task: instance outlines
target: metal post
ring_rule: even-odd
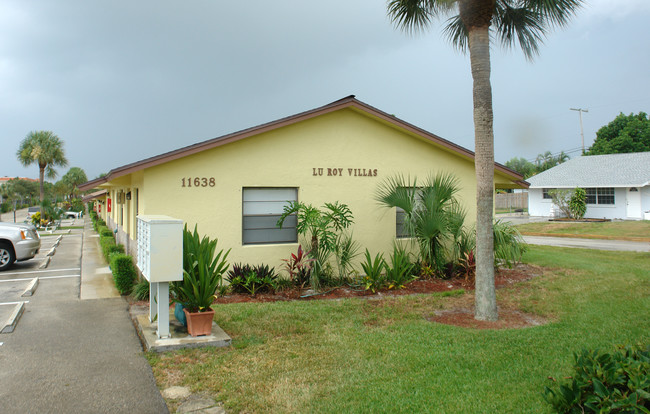
[[[169,282],[157,282],[157,293],[158,301],[157,305],[158,321],[158,331],[157,329],[158,338],[170,338],[169,321]]]
[[[152,324],[156,320],[157,316],[157,306],[155,305],[158,301],[157,295],[158,291],[158,282],[150,282],[150,297],[149,306],[150,310],[149,315],[149,320]]]

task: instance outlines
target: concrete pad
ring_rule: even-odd
[[[188,348],[211,347],[226,347],[231,345],[232,341],[230,337],[213,321],[211,335],[193,337],[188,334],[186,328],[181,324],[170,313],[170,330],[171,338],[161,339],[157,337],[157,322],[150,322],[147,314],[136,315],[135,321],[141,340],[146,351],[162,352]]]
[[[199,395],[192,396],[186,401],[179,406],[176,413],[180,414],[191,413],[225,413],[225,410],[219,405],[211,398],[207,396]]]
[[[4,324],[5,325],[0,325],[2,327],[0,333],[9,333],[13,332],[18,322],[24,311],[24,303],[20,303],[15,305],[15,306],[9,317]]]
[[[188,398],[191,394],[189,387],[173,386],[166,389],[161,392],[162,396],[166,399],[177,400],[184,399]]]
[[[95,236],[90,230],[90,226],[87,224],[88,231],[84,232],[83,241],[81,263],[81,273],[80,296],[80,300],[88,300],[120,297],[113,280],[112,273],[100,253],[99,238]]]

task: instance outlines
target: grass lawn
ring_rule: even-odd
[[[566,236],[592,238],[632,240],[643,241],[650,241],[650,221],[618,221],[614,222],[592,222],[576,223],[554,222],[543,222],[522,224],[515,227],[523,234],[558,236]]]
[[[611,348],[616,343],[650,342],[650,255],[646,253],[613,252],[531,246],[524,259],[528,263],[545,267],[542,275],[526,282],[498,291],[499,306],[514,306],[550,320],[549,324],[523,329],[501,330],[473,330],[429,322],[426,318],[437,310],[468,300],[468,296],[419,295],[372,300],[354,299],[327,301],[215,305],[217,323],[234,338],[231,349],[198,349],[147,355],[159,386],[185,385],[221,400],[230,412],[550,412],[541,394],[548,377],[562,378],[570,372],[573,352],[585,347]]]

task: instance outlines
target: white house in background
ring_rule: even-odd
[[[573,159],[527,179],[530,184],[529,191],[529,216],[557,216],[557,208],[553,204],[548,191],[557,188],[561,189],[584,188],[587,194],[587,205],[586,218],[626,219],[636,220],[643,219],[650,220],[650,152],[585,156]]]

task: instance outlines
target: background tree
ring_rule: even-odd
[[[524,176],[524,180],[532,176],[536,173],[536,166],[531,162],[523,158],[519,157],[515,157],[505,163],[505,166],[515,171]]]
[[[68,191],[68,195],[70,199],[75,198],[78,194],[78,186],[88,181],[87,177],[83,169],[76,167],[71,167],[69,171],[63,176],[61,180],[65,185]]]
[[[44,199],[45,194],[44,187],[44,177],[55,178],[57,173],[54,166],[66,166],[68,162],[64,154],[63,147],[63,141],[51,131],[32,131],[23,140],[20,145],[17,155],[18,159],[25,167],[37,162],[39,169],[40,195],[41,203]]]
[[[632,113],[626,117],[622,112],[611,122],[598,130],[594,143],[586,155],[597,155],[617,153],[622,153],[643,152],[650,151],[650,121],[647,114],[643,112],[640,112],[636,115]]]
[[[582,3],[582,0],[388,0],[388,13],[395,25],[407,30],[421,30],[428,27],[435,18],[451,15],[445,28],[446,35],[457,48],[469,51],[473,86],[473,95],[475,138],[475,166],[477,182],[477,258],[475,296],[475,318],[481,320],[498,320],[494,280],[493,254],[494,250],[493,223],[494,171],[494,144],[492,94],[490,78],[490,37],[506,46],[519,44],[528,60],[538,53],[538,47],[550,27],[565,25]]]

